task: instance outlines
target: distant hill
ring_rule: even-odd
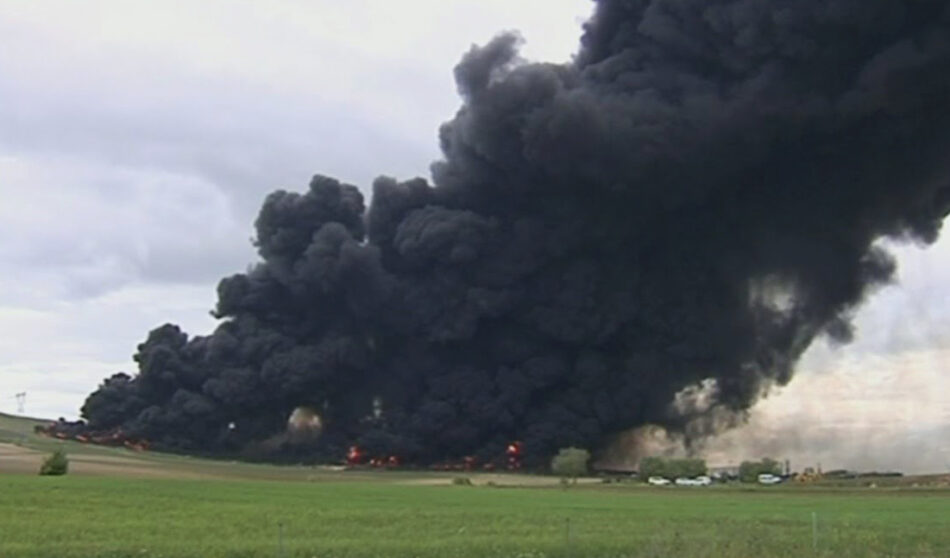
[[[34,427],[47,425],[52,421],[48,419],[44,419],[18,416],[0,413],[0,442],[12,443],[19,442],[23,436],[34,436]]]

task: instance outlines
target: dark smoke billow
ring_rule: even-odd
[[[518,37],[506,34],[466,53],[454,73],[464,105],[439,133],[444,159],[432,165],[433,181],[378,178],[368,210],[357,187],[316,175],[305,194],[277,191],[266,198],[256,223],[259,265],[219,282],[216,314],[223,321],[211,336],[189,338],[173,324],[154,329],[136,353],[139,374],[113,376],[89,397],[82,410],[90,431],[116,430],[164,449],[337,459],[354,443],[367,455],[394,456],[420,464],[461,458],[496,459],[513,439],[523,441],[525,459],[536,463],[564,445],[600,448],[615,434],[650,422],[674,431],[713,432],[720,417],[741,415],[769,385],[788,383],[799,355],[821,334],[847,342],[852,311],[871,290],[892,279],[894,260],[875,242],[884,237],[933,242],[950,207],[950,0],[600,0],[574,61],[564,65],[527,63],[518,57]],[[284,435],[291,412],[300,406],[317,413],[322,430],[297,442]],[[687,404],[676,394],[702,384],[702,404]]]

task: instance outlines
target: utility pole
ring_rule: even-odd
[[[23,415],[25,411],[25,406],[26,392],[20,392],[15,394],[17,405],[17,414]]]

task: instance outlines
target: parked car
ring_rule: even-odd
[[[758,475],[758,481],[760,484],[773,485],[782,482],[782,478],[773,474],[765,473]]]
[[[711,480],[710,477],[704,475],[695,478],[691,478],[681,477],[676,479],[675,483],[680,486],[707,486],[711,484]]]
[[[663,477],[655,476],[651,476],[653,477],[649,477],[648,482],[649,484],[657,486],[663,486],[671,484],[671,481]]]

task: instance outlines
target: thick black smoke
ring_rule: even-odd
[[[116,429],[164,448],[224,453],[252,449],[334,457],[355,443],[372,455],[395,455],[420,463],[471,455],[492,460],[513,440],[522,440],[526,456],[537,460],[566,445],[598,448],[614,433],[651,422],[676,430],[714,413],[743,412],[769,385],[789,382],[795,362],[817,335],[847,341],[850,315],[871,289],[892,279],[894,260],[875,242],[885,237],[933,242],[950,207],[950,0],[601,0],[583,35],[580,52],[571,64],[529,64],[518,58],[518,38],[507,34],[467,53],[454,71],[464,105],[439,132],[444,159],[432,165],[433,183],[378,178],[368,210],[358,188],[318,175],[304,194],[276,191],[266,199],[256,223],[260,265],[220,281],[216,314],[224,320],[212,336],[189,338],[172,324],[156,329],[138,349],[138,376],[115,375],[90,396],[82,410],[91,430]],[[271,444],[298,405],[319,413],[323,434],[302,444]],[[704,384],[703,405],[672,405],[677,392]]]

